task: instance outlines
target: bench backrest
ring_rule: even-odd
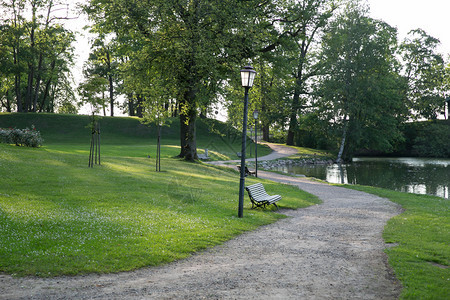
[[[267,197],[269,196],[265,190],[263,185],[261,184],[263,183],[257,183],[246,187],[247,191],[248,191],[252,198],[257,199],[263,197]]]

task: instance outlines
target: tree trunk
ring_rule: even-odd
[[[21,78],[20,74],[16,74],[15,77],[15,89],[17,101],[17,112],[23,112],[23,107],[21,94],[20,85]]]
[[[184,159],[188,161],[194,161],[198,158],[197,154],[196,141],[195,134],[196,136],[196,118],[195,114],[191,114],[189,117],[184,114],[180,114],[180,133],[181,151],[179,157]]]
[[[189,89],[184,95],[183,99],[180,103],[180,138],[181,150],[179,156],[181,158],[183,158],[188,161],[194,161],[198,159],[197,153],[196,140],[196,122],[197,114],[195,102],[195,96],[196,92],[192,89]]]
[[[21,93],[20,87],[21,79],[21,75],[20,71],[16,71],[14,78],[15,78],[15,90],[17,105],[17,112],[21,112],[23,111],[23,107]],[[17,48],[13,46],[13,62],[15,66],[19,66],[19,54],[18,56],[19,50],[19,45]]]
[[[103,114],[106,118],[106,112],[105,97],[105,91],[102,91],[102,101],[103,105],[102,106]]]
[[[51,79],[49,79],[46,83],[46,84],[44,92],[41,103],[40,102],[39,112],[42,112],[45,108],[45,104],[48,98],[50,90],[51,83]]]
[[[6,109],[8,113],[9,113],[13,112],[11,110],[11,104],[13,101],[13,96],[10,94],[13,92],[8,89],[8,91],[6,93]]]
[[[286,142],[287,145],[294,145],[294,141],[295,131],[297,130],[298,126],[297,118],[299,102],[299,93],[296,88],[296,90],[294,94],[290,116],[289,127]]]
[[[57,82],[57,80],[54,84],[53,82],[53,89],[51,89],[52,94],[49,99],[49,108],[48,112],[54,113],[55,104],[54,102],[55,98],[55,94],[57,90],[56,88]]]
[[[32,20],[30,34],[30,46],[31,58],[28,59],[28,73],[27,88],[25,101],[25,105],[26,111],[32,111],[32,105],[34,97],[33,96],[33,83],[35,68],[34,62],[35,42],[35,36],[36,18],[37,2],[32,1]]]
[[[302,87],[303,81],[303,68],[304,56],[302,55],[299,65],[294,92],[290,116],[289,127],[286,142],[287,145],[294,145],[294,139],[295,133],[298,128],[298,124],[297,117],[300,106],[300,95]]]
[[[41,83],[43,59],[43,54],[42,49],[39,54],[39,59],[37,73],[36,85],[35,88],[33,100],[33,112],[36,112],[38,109],[38,104],[39,92]],[[48,4],[46,20],[45,25],[45,32],[48,28],[50,23],[50,16],[53,5],[53,1],[50,1]],[[54,68],[54,64],[51,65],[53,66],[52,71]]]
[[[28,65],[29,69],[28,73],[27,88],[25,102],[25,110],[27,111],[31,111],[32,100],[33,98],[32,96],[34,71],[34,67],[32,63],[29,63]]]
[[[136,116],[140,118],[144,117],[143,116],[143,99],[141,95],[137,95],[136,98]]]
[[[293,99],[290,116],[289,128],[286,143],[288,145],[294,145],[294,140],[295,132],[298,128],[298,124],[297,117],[299,111],[300,105],[299,99],[301,93],[303,89],[304,79],[304,65],[306,60],[306,56],[310,44],[316,31],[315,29],[311,35],[309,40],[306,35],[306,30],[307,26],[305,22],[302,27],[302,43],[300,49],[300,57],[298,63],[298,67],[295,84]]]
[[[109,89],[110,107],[110,115],[113,116],[114,116],[114,96],[113,83],[113,79],[112,75],[109,75]]]
[[[42,53],[40,53],[38,66],[36,82],[35,90],[33,100],[33,104],[32,111],[35,112],[37,111],[37,104],[39,93],[40,86],[41,80],[42,67],[43,57]]]
[[[339,151],[336,162],[339,164],[343,163],[342,162],[342,158],[345,146],[347,135],[348,130],[348,126],[347,115],[344,119],[345,124],[344,125],[342,138]]]
[[[261,138],[265,141],[270,142],[269,127],[269,125],[263,125],[262,130],[263,137]]]
[[[128,100],[128,110],[129,116],[135,116],[135,111],[133,95],[132,94],[128,94],[127,96]]]
[[[53,60],[51,64],[50,73],[50,78],[47,80],[45,88],[43,97],[41,103],[40,102],[39,112],[41,112],[44,110],[46,101],[49,97],[50,90],[51,86],[52,79],[52,75],[56,65],[56,60]]]

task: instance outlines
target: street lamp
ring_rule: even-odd
[[[447,106],[447,119],[450,120],[450,96],[447,96],[445,102],[446,100]],[[445,106],[444,108],[444,115],[445,113]]]
[[[246,66],[240,71],[241,75],[242,86],[245,88],[244,106],[243,121],[242,137],[241,148],[241,156],[240,179],[239,198],[239,202],[238,217],[241,218],[243,217],[244,187],[245,189],[245,164],[246,142],[247,135],[248,103],[248,93],[249,89],[253,86],[253,82],[256,74],[256,71],[250,66]]]
[[[253,117],[255,121],[255,141],[254,139],[255,145],[255,177],[259,177],[257,175],[257,168],[258,170],[257,161],[257,121],[259,113],[259,112],[256,108],[253,112]]]

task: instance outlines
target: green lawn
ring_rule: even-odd
[[[89,127],[91,120],[91,116],[75,115],[37,114],[0,113],[0,128],[22,128],[34,126],[40,131],[44,140],[44,145],[61,151],[78,152],[89,152],[89,148],[91,136]],[[156,151],[157,128],[153,125],[142,125],[137,117],[99,117],[102,154],[137,157],[150,156],[154,158]],[[237,152],[241,152],[241,133],[228,125],[218,121],[206,119],[197,119],[197,145],[199,153],[203,153],[207,149],[212,160],[221,160],[238,159]],[[161,153],[162,157],[173,157],[179,154],[179,132],[180,132],[178,119],[174,118],[169,120],[167,125],[162,128],[162,138],[161,142],[163,146]],[[246,153],[248,158],[254,156],[254,143],[248,139]],[[258,156],[264,156],[271,152],[270,148],[264,145],[258,145]]]
[[[383,234],[385,241],[394,245],[386,250],[389,258],[389,263],[393,268],[397,277],[401,281],[404,288],[401,297],[403,299],[450,299],[450,272],[449,268],[450,262],[450,202],[446,199],[432,196],[403,193],[373,187],[351,186],[346,187],[363,191],[381,196],[401,205],[405,211],[401,214],[389,220]]]
[[[166,129],[166,135],[174,144],[164,144],[162,148],[162,172],[154,172],[155,138],[137,123],[126,132],[126,122],[137,121],[124,118],[105,118],[114,125],[103,124],[102,165],[88,168],[89,132],[82,125],[88,118],[73,116],[54,116],[60,120],[56,123],[52,115],[43,115],[43,120],[39,120],[39,115],[29,114],[22,118],[33,118],[37,129],[43,128],[44,146],[40,148],[29,148],[0,144],[0,271],[18,276],[33,275],[45,277],[50,276],[127,271],[146,266],[153,266],[189,256],[194,252],[223,242],[241,233],[275,221],[283,216],[269,210],[250,210],[251,205],[246,195],[244,218],[237,218],[238,203],[239,173],[230,169],[216,167],[202,163],[190,163],[174,158],[179,151],[170,130]],[[280,206],[287,208],[305,207],[319,202],[317,198],[293,187],[253,178],[246,183],[264,182],[268,192],[283,195]],[[211,133],[201,138],[216,144],[224,143],[224,137]],[[9,127],[2,124],[5,115],[0,115],[0,126]],[[225,153],[218,152],[218,157],[230,157]]]

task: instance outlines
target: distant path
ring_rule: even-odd
[[[273,151],[273,152],[265,156],[257,157],[258,161],[274,160],[285,157],[290,157],[288,156],[294,155],[298,153],[298,150],[294,148],[283,145],[270,143],[263,143],[269,146]],[[242,161],[239,159],[237,160],[221,161],[217,161],[207,162],[214,165],[223,165],[229,163],[239,163]],[[256,158],[247,158],[246,161],[254,162]]]
[[[290,217],[239,236],[221,245],[196,254],[189,258],[160,267],[148,268],[117,274],[95,275],[46,279],[26,278],[15,279],[7,275],[0,275],[0,299],[7,299],[378,299],[398,299],[401,287],[392,274],[383,251],[386,247],[381,235],[387,220],[399,213],[400,208],[388,200],[361,192],[312,181],[305,178],[291,177],[259,170],[259,177],[294,185],[321,198],[324,203],[304,209],[279,211]],[[252,212],[246,209],[244,216]]]

